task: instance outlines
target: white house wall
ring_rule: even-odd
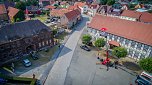
[[[128,52],[128,57],[133,57],[131,58],[137,59],[144,58],[149,56],[152,57],[152,46],[151,46],[138,42],[132,40],[119,36],[108,33],[109,34],[105,34],[107,35],[107,40],[114,40],[120,43],[121,46],[126,48]],[[100,31],[95,29],[89,28],[88,27],[88,32],[92,37],[94,41],[95,39],[103,37],[103,35],[102,37],[100,33],[102,32]]]

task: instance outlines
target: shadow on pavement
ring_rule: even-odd
[[[59,57],[60,57],[70,52],[71,50],[72,52],[72,50],[65,46],[64,46],[60,54],[59,53]]]
[[[127,68],[134,71],[140,71],[142,69],[138,66],[140,65],[137,65],[137,64],[133,62],[126,61],[121,63]]]
[[[89,18],[85,17],[82,17],[82,20],[74,27],[75,31],[79,31],[86,26],[86,22],[89,21]],[[80,27],[80,28],[79,29],[79,27]]]

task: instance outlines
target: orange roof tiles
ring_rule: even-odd
[[[140,21],[147,22],[152,22],[152,14],[151,14],[147,12],[143,12],[140,18]]]
[[[77,9],[66,13],[65,14],[65,15],[68,19],[70,21],[74,18],[81,14],[81,12]]]
[[[44,8],[52,9],[55,9],[57,7],[49,5]]]
[[[152,24],[146,24],[141,22],[137,22],[125,20],[117,18],[104,16],[98,15],[96,14],[93,18],[91,22],[88,26],[89,27],[100,30],[100,28],[107,28],[107,32],[113,34],[123,37],[127,38],[128,39],[134,40],[145,44],[152,45]]]
[[[8,13],[7,12],[7,11],[4,4],[0,4],[0,14]]]
[[[119,46],[121,45],[117,42],[113,40],[107,42],[110,44],[115,46]]]
[[[86,5],[86,3],[81,2],[77,2],[73,5],[77,6],[82,7]]]
[[[74,10],[78,8],[77,6],[70,6],[69,5],[68,10]]]
[[[52,9],[54,10],[50,11],[50,15],[53,16],[59,16],[59,17],[64,15],[66,13],[70,11],[67,9]]]
[[[8,7],[9,14],[8,12],[8,14],[10,18],[12,18],[20,11],[17,9],[12,7]]]
[[[130,10],[124,10],[121,15],[122,16],[130,17],[134,18],[139,19],[139,18],[141,15],[141,13],[139,12],[134,11]]]

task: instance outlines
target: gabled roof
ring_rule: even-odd
[[[65,13],[65,15],[68,19],[68,21],[70,21],[82,13],[77,9],[75,10],[73,10],[69,12]]]
[[[152,24],[147,24],[140,22],[135,22],[121,19],[117,18],[104,16],[96,14],[93,18],[91,22],[88,26],[89,27],[99,30],[102,28],[107,28],[107,32],[112,34],[126,38],[132,40],[152,46]]]
[[[49,5],[48,5],[44,7],[50,9],[55,9],[57,7]]]
[[[152,22],[152,14],[147,12],[142,12],[140,19],[140,21],[147,22]]]
[[[70,6],[69,5],[68,10],[74,10],[78,8],[77,6]]]
[[[19,11],[18,9],[12,7],[8,7],[8,12],[9,18],[13,18]]]
[[[57,16],[61,17],[62,16],[66,13],[70,11],[71,10],[65,9],[54,9],[50,11],[50,15],[53,16]]]
[[[136,11],[128,10],[124,10],[121,15],[122,16],[124,16],[134,18],[139,19],[139,18],[141,15],[141,13]]]
[[[4,14],[8,12],[7,11],[4,4],[0,4],[0,14]]]
[[[32,36],[38,34],[40,31],[45,30],[50,31],[50,28],[43,24],[41,21],[37,20],[31,20],[27,21],[19,22],[18,23],[6,25],[1,27],[0,30],[0,44],[8,42],[11,40],[15,40],[18,39]]]
[[[82,7],[86,5],[86,3],[81,2],[77,2],[73,5],[80,7]]]

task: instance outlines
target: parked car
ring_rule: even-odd
[[[33,53],[32,55],[31,53],[31,56],[33,60],[37,60],[39,55],[37,53]]]
[[[92,51],[85,45],[81,45],[80,48],[85,50],[88,51]]]
[[[152,74],[146,72],[142,72],[141,75],[138,75],[136,80],[135,81],[136,85],[152,85]]]
[[[31,66],[32,64],[31,63],[28,59],[24,59],[23,62],[24,66],[27,67]]]
[[[47,24],[51,22],[48,20],[45,21],[46,25]]]

